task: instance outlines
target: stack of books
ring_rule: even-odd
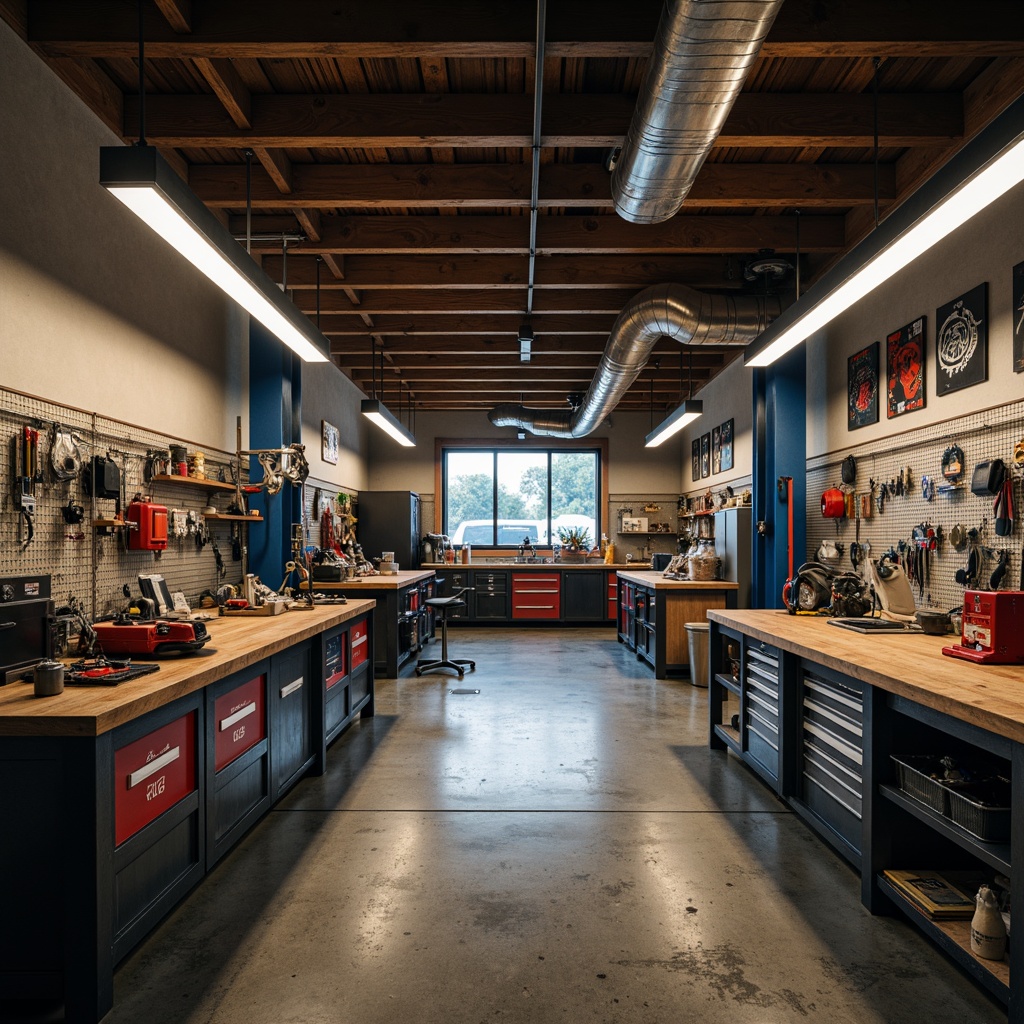
[[[934,919],[970,919],[976,910],[975,897],[940,873],[931,871],[892,870],[886,869],[883,875],[901,894]]]

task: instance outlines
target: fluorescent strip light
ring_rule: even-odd
[[[764,367],[777,360],[849,308],[1024,179],[1024,138],[1020,137],[1024,119],[1024,101],[1018,100],[1009,111],[961,152],[928,183],[842,260],[795,304],[763,332],[748,348],[743,361],[749,367]]]
[[[673,411],[655,430],[648,434],[645,440],[645,448],[657,447],[680,431],[686,426],[701,416],[703,412],[703,403],[699,400],[689,400],[684,402]]]
[[[364,399],[361,404],[361,413],[388,434],[400,444],[406,447],[415,447],[416,443],[413,436],[393,415],[381,402],[375,399]]]
[[[101,149],[101,184],[199,270],[305,361],[327,362],[326,339],[252,259],[173,171],[153,147],[107,147]]]

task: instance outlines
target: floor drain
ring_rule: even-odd
[[[463,695],[474,694],[478,694],[481,692],[479,689],[457,688],[449,690],[449,694]]]

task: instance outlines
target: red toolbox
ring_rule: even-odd
[[[165,506],[143,501],[132,501],[128,507],[126,515],[128,522],[136,524],[137,528],[129,531],[128,546],[130,550],[165,550],[168,542],[168,511]]]
[[[218,772],[267,736],[265,705],[265,678],[262,674],[220,696],[215,702],[215,768]]]
[[[192,711],[115,751],[115,843],[121,844],[197,788],[196,757],[196,712]]]

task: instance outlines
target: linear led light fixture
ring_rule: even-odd
[[[529,323],[525,322],[520,326],[518,334],[518,339],[520,346],[520,358],[521,362],[528,362],[531,360],[532,344],[534,337],[534,333]]]
[[[747,347],[744,356],[744,364],[753,368],[770,365],[838,316],[1024,179],[1024,96],[1009,107],[851,251]]]
[[[387,408],[383,403],[376,399],[364,399],[361,404],[361,413],[388,434],[401,445],[407,447],[412,447],[416,446],[415,438]]]
[[[100,183],[183,256],[305,361],[328,362],[326,338],[266,274],[172,169],[153,146],[103,147],[100,151]]]
[[[680,431],[686,426],[701,416],[703,412],[703,402],[699,400],[687,400],[682,403],[653,431],[645,437],[645,448],[657,447]]]

